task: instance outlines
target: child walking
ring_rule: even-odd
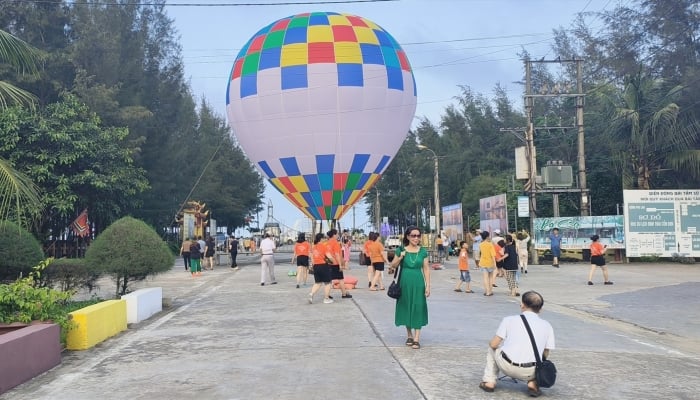
[[[459,260],[458,262],[460,274],[460,278],[455,287],[453,291],[459,292],[463,291],[461,290],[462,283],[466,283],[466,293],[474,293],[471,289],[471,280],[469,271],[468,258],[468,252],[467,248],[468,246],[466,241],[461,241],[460,244]]]

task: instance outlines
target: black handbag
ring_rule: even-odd
[[[537,383],[538,387],[548,388],[554,385],[557,377],[557,371],[553,362],[544,358],[540,359],[540,357],[533,334],[527,320],[524,315],[520,314],[530,338],[533,348],[535,354],[536,362],[535,379]]]
[[[400,279],[400,274],[399,270],[402,268],[400,262],[394,272],[394,279],[389,286],[387,291],[387,295],[391,298],[395,299],[399,299],[401,295],[401,288],[399,283]],[[398,278],[396,277],[398,272]]]

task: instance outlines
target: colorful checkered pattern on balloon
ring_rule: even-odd
[[[302,174],[295,157],[285,158],[278,160],[287,176],[276,176],[267,161],[260,161],[259,165],[273,185],[288,199],[311,218],[318,220],[331,220],[338,219],[359,199],[367,192],[381,176],[382,171],[387,167],[391,157],[385,155],[373,170],[366,171],[370,158],[370,154],[355,154],[349,173],[342,173],[334,172],[335,155],[316,155],[317,174]]]
[[[338,86],[364,86],[363,63],[384,66],[386,71],[388,88],[398,90],[410,90],[416,93],[416,87],[404,88],[403,71],[412,73],[407,57],[395,39],[375,23],[358,16],[327,12],[317,12],[296,15],[279,20],[260,30],[241,50],[234,63],[231,80],[241,79],[240,94],[241,98],[257,94],[257,75],[259,71],[275,68],[281,68],[281,90],[308,87],[308,64],[336,64]]]

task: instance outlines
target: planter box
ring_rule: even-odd
[[[61,358],[60,327],[55,324],[36,324],[18,328],[8,333],[0,335],[0,394],[18,385],[31,379],[60,364]],[[5,331],[13,328],[9,327]]]
[[[127,314],[127,323],[138,323],[149,318],[162,310],[162,287],[156,287],[154,288],[150,288],[140,289],[121,297],[121,299],[126,300]]]
[[[126,308],[126,300],[109,300],[80,309],[70,313],[76,326],[68,332],[66,340],[66,347],[70,350],[84,350],[92,347],[108,338],[113,336],[122,331],[127,329]]]

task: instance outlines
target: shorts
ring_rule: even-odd
[[[594,265],[599,266],[601,267],[606,265],[604,256],[600,255],[596,256],[591,256],[591,264]]]
[[[315,264],[313,270],[313,274],[315,283],[331,283],[331,272],[329,266],[326,264]]]
[[[463,270],[465,271],[460,270],[460,280],[463,282],[471,282],[470,274],[469,270]]]
[[[559,258],[561,255],[561,248],[559,247],[551,247],[551,252],[553,257],[555,257]]]
[[[496,268],[494,267],[481,267],[481,270],[487,273],[493,273]]]
[[[477,249],[473,249],[473,256],[474,260],[478,261],[480,258],[480,250],[478,247]]]
[[[375,271],[384,271],[384,262],[373,262],[372,265]]]
[[[342,280],[344,279],[344,275],[342,270],[340,270],[340,266],[338,265],[330,265],[330,271],[331,279],[334,280]]]
[[[309,257],[305,255],[300,255],[298,256],[297,257],[297,266],[300,266],[309,267]]]

